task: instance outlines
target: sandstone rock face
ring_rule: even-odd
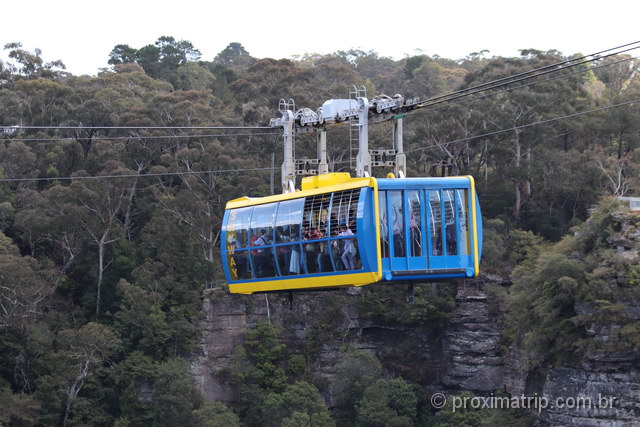
[[[366,318],[359,317],[357,307],[358,292],[341,290],[346,303],[337,322],[339,331],[332,333],[336,338],[321,343],[317,353],[314,375],[328,384],[339,361],[341,347],[348,343],[357,348],[373,350],[389,375],[400,376],[434,390],[488,392],[503,388],[503,363],[499,354],[500,320],[488,313],[487,295],[479,288],[472,291],[459,291],[457,297],[458,307],[446,330],[438,338],[431,337],[427,331],[400,325],[392,325]],[[232,390],[226,381],[235,348],[243,342],[245,331],[260,321],[270,320],[281,328],[283,337],[289,348],[302,352],[312,328],[317,328],[316,321],[326,307],[322,302],[323,294],[296,294],[290,303],[286,297],[275,295],[238,296],[229,294],[221,290],[211,290],[204,296],[203,307],[205,315],[199,353],[192,357],[192,372],[205,399],[229,401],[232,397]],[[331,400],[330,390],[323,390],[330,404]]]
[[[531,412],[542,421],[554,425],[589,426],[623,426],[640,424],[640,375],[637,370],[640,355],[637,349],[622,353],[591,354],[584,360],[576,361],[576,366],[552,369],[544,372],[526,372],[526,362],[515,349],[504,354],[499,344],[504,312],[491,307],[494,303],[481,284],[468,288],[461,287],[457,292],[455,313],[439,337],[433,337],[425,330],[387,324],[359,316],[357,306],[358,292],[341,290],[344,306],[335,323],[338,327],[330,340],[322,342],[317,351],[313,372],[317,384],[326,385],[321,391],[330,406],[334,400],[329,385],[344,344],[373,351],[383,364],[386,374],[403,377],[422,386],[427,394],[442,392],[448,395],[468,391],[480,396],[488,396],[497,391],[505,391],[514,396],[535,396],[547,402],[547,407]],[[192,373],[204,397],[208,400],[231,401],[234,389],[227,383],[235,348],[243,342],[245,332],[258,322],[270,320],[281,328],[284,340],[291,349],[301,353],[314,328],[318,328],[316,320],[327,308],[323,303],[324,293],[296,294],[291,302],[286,296],[272,295],[238,296],[219,290],[208,290],[203,301],[205,317],[199,352],[192,357]],[[592,329],[595,339],[611,339],[611,330]],[[577,311],[591,309],[578,306]],[[632,306],[628,310],[636,311],[638,307]]]

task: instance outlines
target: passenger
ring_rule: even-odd
[[[268,257],[269,257],[268,249],[264,248],[261,248],[253,250],[254,258],[256,262],[256,277],[267,277],[270,265]],[[265,229],[261,229],[258,234],[258,237],[254,241],[253,246],[265,246],[269,244],[268,238]]]
[[[331,236],[337,236],[339,233],[339,229],[338,224],[339,226],[337,215],[335,212],[331,214],[330,226],[331,232]]]
[[[332,271],[331,260],[330,262],[329,246],[326,241],[321,241],[319,244],[319,252],[317,256],[316,261],[318,268],[318,272]]]
[[[303,253],[304,257],[303,259],[307,269],[307,273],[315,273],[317,267],[316,258],[316,254],[315,245],[312,243],[303,243]],[[303,240],[310,240],[314,239],[315,231],[311,230],[307,227],[303,227],[302,234]]]
[[[433,243],[433,250],[432,248],[433,255],[438,256],[442,254],[442,235],[441,228],[437,227],[434,232],[436,233],[433,237],[432,235]]]
[[[412,244],[412,251],[411,256],[422,256],[422,242],[420,226],[413,213],[411,213],[410,218],[410,233]]]
[[[382,257],[385,258],[389,258],[390,254],[389,253],[388,230],[388,225],[386,219],[386,214],[384,218],[383,219],[381,215],[381,222],[380,220],[381,228],[381,243]]]
[[[447,254],[450,255],[457,255],[456,229],[456,224],[452,221],[448,221],[445,227],[446,234],[446,238]]]
[[[353,238],[343,239],[343,252],[341,258],[343,264],[346,270],[353,270],[356,268],[354,260],[355,251],[355,247],[353,242]],[[344,224],[341,228],[340,236],[354,236],[353,232]]]
[[[315,228],[311,230],[309,234],[309,239],[312,240],[316,239],[320,239],[324,237],[324,233],[318,229]]]
[[[292,250],[290,245],[283,246],[277,246],[276,251],[279,265],[281,270],[280,270],[282,275],[287,275],[290,270],[289,264],[291,259],[291,254]]]
[[[276,252],[280,269],[282,275],[288,275],[290,270],[289,264],[291,259],[291,252],[292,250],[290,245],[283,246],[276,246]],[[277,237],[276,243],[289,243],[291,240],[290,232],[290,228],[288,225],[283,227],[279,227],[276,229]]]
[[[394,257],[405,257],[405,248],[404,231],[403,218],[402,211],[395,213],[393,217],[393,229]]]
[[[290,262],[289,263],[289,273],[295,275],[300,274],[302,271],[301,265],[300,258],[299,246],[297,244],[292,246]]]

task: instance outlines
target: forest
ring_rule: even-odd
[[[373,354],[348,347],[336,370],[336,405],[328,407],[321,392],[327,387],[311,375],[314,351],[291,354],[276,325],[260,322],[247,334],[228,377],[236,392],[232,402],[205,402],[194,383],[188,367],[201,336],[203,290],[225,286],[218,255],[221,218],[226,201],[243,196],[265,196],[279,191],[282,138],[280,128],[269,128],[269,119],[277,117],[281,97],[314,110],[330,98],[348,98],[351,85],[365,86],[369,98],[382,94],[429,99],[586,55],[524,49],[519,57],[492,57],[485,51],[457,60],[419,55],[393,60],[371,51],[349,50],[326,55],[308,54],[291,59],[255,58],[235,41],[209,61],[189,42],[164,35],[145,47],[118,45],[105,57],[105,66],[97,76],[75,76],[65,71],[63,59],[45,63],[42,52],[14,42],[3,46],[10,59],[0,66],[0,425],[145,425],[244,426],[273,425],[485,425],[530,423],[529,415],[518,412],[437,415],[409,377],[391,376]],[[640,322],[624,313],[623,301],[640,298],[638,260],[619,259],[606,248],[615,208],[611,197],[638,195],[640,172],[640,61],[629,53],[599,56],[578,66],[411,112],[404,124],[408,176],[475,176],[486,230],[482,273],[511,281],[508,291],[496,290],[508,310],[502,345],[519,347],[532,367],[553,366],[585,352],[639,347]],[[436,291],[418,288],[414,305],[390,304],[399,295],[389,288],[367,290],[359,309],[365,315],[436,331],[445,325],[455,303],[449,286]],[[330,172],[349,172],[351,152],[347,126],[328,131],[328,155]],[[608,324],[614,321],[621,326],[616,342],[596,342],[585,333],[592,323]],[[393,127],[388,123],[370,127],[370,148],[390,148]],[[296,141],[296,157],[316,158],[314,135],[300,135]],[[594,311],[587,316],[574,312],[577,302],[593,303]]]

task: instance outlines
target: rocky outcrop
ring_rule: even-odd
[[[465,289],[459,290],[456,298],[457,302],[457,308],[444,334],[443,345],[443,351],[447,356],[448,363],[442,377],[442,386],[452,390],[465,390],[482,393],[503,389],[504,364],[499,349],[500,333],[499,324],[502,319],[502,314],[490,314],[488,309],[489,295],[481,288],[475,288],[471,290]]]
[[[357,289],[336,291],[342,296],[342,306],[332,323],[337,330],[332,331],[332,338],[320,343],[315,356],[314,375],[321,383],[329,384],[344,345],[349,344],[360,349],[369,349],[375,353],[390,376],[400,376],[431,389],[455,392],[466,390],[481,393],[501,389],[503,382],[503,365],[499,353],[500,319],[488,312],[488,297],[481,287],[475,287],[471,290],[462,287],[457,296],[457,308],[444,333],[434,336],[424,329],[391,324],[359,316],[357,302],[361,292]],[[308,340],[319,331],[318,319],[326,312],[325,293],[296,294],[291,302],[285,296],[269,295],[238,296],[229,294],[220,289],[208,290],[203,301],[204,320],[200,351],[192,358],[192,372],[204,397],[209,400],[231,400],[233,391],[227,382],[235,348],[243,342],[244,332],[258,322],[269,320],[282,328],[284,340],[292,350],[302,352]],[[327,389],[325,395],[331,404],[331,392]]]

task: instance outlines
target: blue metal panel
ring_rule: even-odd
[[[377,227],[375,216],[374,193],[373,189],[369,187],[364,187],[361,191],[358,208],[358,247],[364,271],[377,271],[378,260],[377,253],[377,246],[378,242],[376,241],[378,234],[376,229]]]
[[[225,210],[223,218],[223,224],[222,228],[220,246],[221,251],[222,265],[226,281],[230,284],[231,278],[228,265],[227,239],[226,224],[228,223],[229,211]]]
[[[388,280],[427,280],[469,277],[475,275],[473,257],[473,231],[478,230],[478,239],[481,243],[481,223],[477,198],[471,202],[471,183],[469,177],[439,178],[378,179],[379,191],[402,191],[404,215],[404,239],[406,258],[394,257],[395,249],[390,241],[391,260],[383,260],[383,279]],[[412,253],[409,216],[411,215],[408,199],[410,190],[419,190],[422,212],[421,218],[423,257],[424,262],[420,262],[418,257],[411,256]],[[461,201],[458,196],[458,189],[467,190],[468,206],[475,202],[477,223],[471,217],[470,207],[465,213],[469,236],[461,236],[460,205]],[[432,221],[429,194],[437,194],[439,200],[433,205],[441,211],[435,213],[439,216],[438,230],[440,234],[439,253],[434,253],[434,239],[431,221]],[[389,230],[392,230],[392,205],[390,193],[388,193],[387,213]],[[447,220],[455,220],[455,224],[449,224],[449,245],[447,243]],[[461,247],[466,238],[469,242],[470,252]],[[455,235],[451,234],[451,227],[455,227]],[[447,247],[454,244],[451,238],[455,238],[455,247]],[[452,209],[447,216],[447,208]],[[394,237],[390,232],[390,239]]]

